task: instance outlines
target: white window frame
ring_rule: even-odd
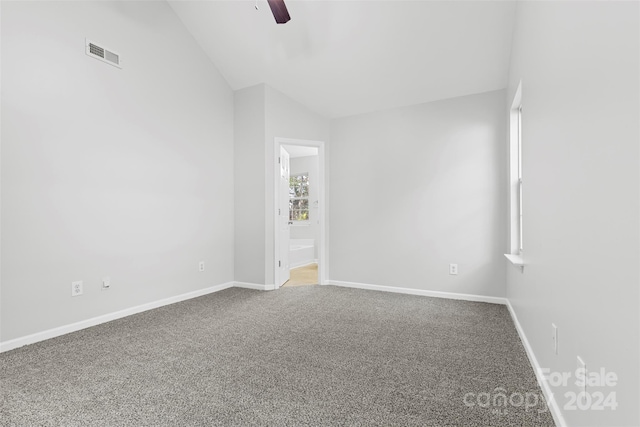
[[[308,224],[311,218],[310,196],[309,192],[310,188],[308,183],[307,186],[307,197],[290,197],[290,201],[295,200],[307,200],[307,220],[301,220],[291,219],[291,207],[289,212],[290,221],[295,225],[299,225]],[[309,183],[309,172],[304,172],[300,173],[290,174],[291,177],[306,176],[307,178],[307,182]]]
[[[518,238],[517,245],[517,253],[522,256],[523,248],[523,190],[522,167],[522,107],[521,102],[517,109],[517,129],[518,133],[517,138],[517,198],[518,203],[517,216]]]
[[[510,180],[509,184],[510,192],[510,253],[504,255],[515,265],[524,267],[523,254],[524,250],[523,193],[523,124],[522,83],[520,82],[513,99],[509,112],[509,162]]]

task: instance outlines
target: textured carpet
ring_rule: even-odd
[[[300,426],[309,425],[389,426],[500,425],[552,425],[552,419],[543,406],[525,408],[515,396],[541,392],[505,306],[324,286],[305,286],[266,292],[235,288],[146,312],[1,354],[0,424],[4,426],[177,426],[246,425]],[[515,403],[507,406],[484,405],[501,391]]]
[[[283,286],[287,287],[313,285],[318,284],[318,265],[314,263],[306,266],[295,268],[290,270],[290,278]]]

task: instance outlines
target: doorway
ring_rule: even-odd
[[[325,284],[326,252],[325,235],[326,231],[325,186],[326,181],[325,168],[325,155],[324,142],[283,138],[274,138],[274,145],[274,204],[275,208],[274,237],[274,256],[275,288],[278,289],[292,279],[290,285],[301,284],[300,280],[308,281],[312,271],[317,271],[317,284]],[[293,270],[295,277],[290,277]]]

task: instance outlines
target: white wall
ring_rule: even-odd
[[[581,356],[592,373],[602,368],[619,376],[618,387],[590,388],[590,391],[615,392],[619,405],[615,411],[562,411],[568,425],[639,425],[638,407],[639,321],[639,168],[639,17],[638,2],[520,2],[518,7],[508,94],[509,103],[522,79],[523,125],[524,257],[527,264],[523,273],[508,265],[507,295],[541,366],[555,372],[570,372],[575,381],[576,356]],[[578,389],[571,385],[553,389],[561,408],[568,402],[563,393]],[[559,355],[552,354],[551,322],[559,327]]]
[[[234,204],[235,226],[235,281],[259,284],[265,284],[264,274],[265,268],[264,248],[265,222],[263,216],[265,205],[265,198],[263,182],[265,172],[264,151],[265,116],[265,96],[264,85],[258,85],[234,92],[235,119],[234,130],[235,147],[234,162],[235,206]]]
[[[235,277],[236,281],[265,285],[272,285],[274,281],[274,217],[275,213],[274,196],[274,137],[328,141],[329,135],[329,121],[263,83],[255,86],[235,92],[235,143],[236,147],[235,158],[236,199],[235,210],[236,260]]]
[[[331,280],[490,296],[504,296],[505,275],[503,253],[506,240],[506,204],[505,99],[504,91],[492,92],[334,120],[332,126],[330,215],[331,233],[330,255]],[[449,263],[459,264],[459,275],[449,275]]]
[[[293,239],[315,239],[315,257],[317,260],[318,256],[319,226],[319,202],[319,185],[319,159],[318,155],[309,156],[299,157],[290,159],[290,170],[292,175],[308,173],[309,181],[309,221],[305,224],[295,224],[290,227],[290,237]]]
[[[165,2],[2,2],[2,162],[1,166],[2,222],[2,341],[233,280],[233,93]],[[85,36],[122,54],[122,70],[84,55]],[[84,280],[84,296],[70,297],[71,281]],[[111,290],[100,291],[101,277],[111,276]],[[206,261],[206,272],[198,273],[198,261]]]
[[[2,218],[2,212],[1,208],[2,204],[1,180],[2,174],[2,164],[1,160],[2,144],[2,116],[3,118],[1,96],[2,88],[2,36],[2,2],[0,2],[0,343],[2,343],[2,276],[1,239],[2,233],[1,228]]]
[[[265,284],[274,284],[274,218],[275,214],[274,195],[274,137],[320,141],[325,141],[325,153],[329,152],[330,124],[329,120],[317,114],[278,91],[265,84],[265,110],[266,114],[265,137],[265,163],[264,188],[266,197],[265,218]],[[325,172],[329,169],[326,161]],[[325,179],[328,179],[328,173],[325,173]],[[325,263],[326,270],[329,263]]]

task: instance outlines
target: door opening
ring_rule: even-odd
[[[274,239],[274,276],[276,289],[284,285],[291,286],[310,283],[324,284],[326,267],[325,223],[326,217],[325,202],[324,142],[320,141],[297,140],[284,138],[275,138],[274,143],[275,164],[274,203],[275,208]],[[315,273],[316,279],[311,278]]]

